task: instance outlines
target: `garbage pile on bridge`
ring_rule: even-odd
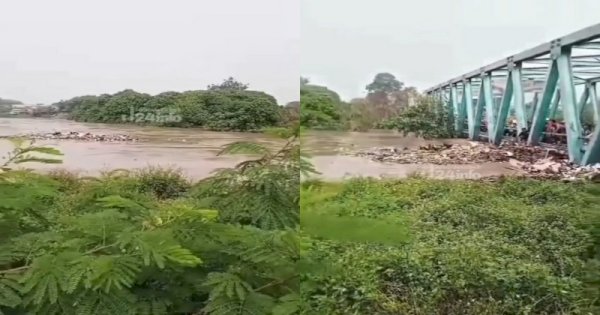
[[[506,141],[497,146],[482,142],[470,142],[466,144],[443,144],[422,146],[416,149],[386,147],[380,148],[375,148],[358,152],[356,155],[366,157],[377,162],[389,162],[405,164],[435,164],[440,165],[463,164],[477,164],[495,162],[502,162],[507,164],[508,168],[520,172],[523,177],[570,181],[585,179],[600,181],[600,164],[585,166],[580,166],[570,163],[566,151],[561,148],[548,148],[537,146],[528,146],[523,143],[512,141]]]
[[[39,133],[19,135],[14,137],[23,137],[31,139],[40,140],[73,140],[91,142],[133,142],[138,141],[138,139],[124,134],[94,134],[87,132],[86,133],[80,132],[64,132],[56,131],[58,132],[46,133]]]

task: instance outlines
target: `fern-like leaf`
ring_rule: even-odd
[[[22,302],[20,295],[21,286],[16,280],[6,277],[2,277],[4,278],[0,278],[0,306],[15,307]]]
[[[277,305],[273,309],[273,315],[291,315],[299,313],[301,301],[300,295],[296,293],[290,293],[280,298]]]
[[[252,290],[252,286],[234,274],[228,273],[212,273],[208,275],[207,279],[204,283],[204,285],[211,287],[210,295],[211,299],[218,299],[222,296],[231,299],[244,300],[249,292]]]
[[[252,142],[243,141],[240,141],[225,145],[222,149],[217,155],[236,154],[242,154],[263,155],[270,155],[271,153],[269,149],[263,145]]]

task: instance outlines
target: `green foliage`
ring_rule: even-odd
[[[267,131],[275,136],[286,139],[283,147],[277,151],[273,151],[257,143],[241,142],[233,143],[224,147],[220,154],[232,154],[241,153],[258,155],[258,158],[246,161],[239,164],[233,169],[219,171],[215,176],[198,184],[194,189],[192,195],[201,201],[203,206],[220,210],[220,218],[223,222],[249,224],[268,229],[292,228],[298,226],[299,214],[299,173],[312,173],[316,172],[312,166],[300,152],[299,134],[300,130],[297,125],[294,129],[286,130],[277,129]]]
[[[371,83],[366,86],[366,90],[370,93],[382,92],[387,93],[395,92],[401,90],[404,84],[396,79],[394,75],[390,73],[378,73],[375,77],[372,83]]]
[[[160,199],[169,199],[182,196],[191,186],[191,185],[188,179],[184,177],[181,170],[169,168],[148,167],[146,168],[136,170],[133,175],[136,179],[138,190],[143,193],[149,192]]]
[[[62,160],[55,157],[62,156],[62,153],[57,149],[50,147],[36,146],[34,142],[21,138],[9,138],[8,140],[12,143],[14,147],[13,151],[8,153],[3,164],[0,164],[0,174],[4,171],[8,171],[16,165],[26,163],[61,164]]]
[[[63,314],[67,315],[96,314],[211,314],[291,315],[299,313],[299,280],[296,266],[300,258],[297,230],[297,194],[286,197],[296,200],[296,215],[288,212],[293,210],[289,200],[270,200],[271,189],[291,190],[292,173],[298,178],[298,158],[297,131],[277,130],[276,134],[291,136],[281,150],[265,153],[260,159],[247,162],[233,170],[226,170],[196,185],[209,190],[208,182],[220,183],[218,188],[197,198],[190,189],[190,184],[177,170],[152,168],[136,171],[113,170],[97,178],[86,178],[62,171],[44,175],[21,171],[10,170],[3,173],[0,182],[0,301],[0,314]],[[226,217],[236,217],[233,208],[207,208],[200,205],[210,199],[216,205],[226,205],[233,195],[240,198],[261,198],[262,204],[254,203],[255,209],[244,208],[257,214],[262,206],[273,211],[276,204],[283,204],[289,209],[281,209],[270,219],[265,217],[263,222],[275,222],[278,217],[284,224],[256,224],[270,229],[260,229]],[[236,172],[245,178],[244,184],[219,180]],[[241,144],[233,144],[223,150],[230,151]],[[266,194],[256,197],[252,192]],[[238,189],[250,189],[242,193]],[[262,187],[267,182],[272,186]]]
[[[247,89],[249,84],[245,84],[240,82],[236,80],[232,77],[229,77],[229,78],[225,80],[220,84],[216,85],[217,84],[213,84],[208,86],[208,90],[235,90],[242,91]]]
[[[365,98],[356,98],[348,102],[342,102],[336,93],[324,87],[309,84],[307,79],[301,78],[301,122],[304,127],[314,129],[341,129],[359,131],[367,131],[371,129],[386,127],[381,124],[393,119],[408,108],[419,95],[415,87],[406,87],[390,73],[378,73],[371,84],[366,86],[368,94]]]
[[[420,137],[429,138],[450,138],[454,137],[454,118],[450,111],[439,102],[429,97],[421,97],[415,106],[408,107],[405,111],[401,112],[398,116],[386,122],[382,123],[382,127],[389,129],[396,129],[405,135],[412,133]]]
[[[208,91],[166,92],[153,96],[136,92],[132,90],[125,90],[112,95],[88,96],[77,97],[54,104],[58,107],[60,111],[69,113],[72,120],[80,121],[110,123],[130,123],[180,127],[199,127],[212,130],[256,131],[264,127],[274,126],[281,121],[281,110],[274,97],[262,92],[245,90],[246,88],[226,87],[224,88],[212,88]],[[224,84],[230,85],[227,80]]]
[[[300,89],[301,100],[300,109],[300,122],[303,127],[321,129],[338,129],[342,126],[340,125],[341,113],[341,101],[338,95],[325,87],[313,85],[302,85]]]
[[[496,183],[433,180],[413,178],[401,181],[352,180],[342,184],[312,183],[304,185],[302,203],[302,229],[309,233],[311,245],[304,255],[307,260],[324,262],[328,273],[309,270],[302,277],[303,314],[569,314],[595,314],[600,311],[599,292],[600,275],[598,271],[600,218],[597,205],[600,189],[595,184],[567,184],[526,180],[507,180]],[[305,212],[363,221],[363,226],[341,220],[328,222],[318,221],[304,221]],[[381,228],[381,221],[398,225],[397,233],[408,237],[382,240],[380,234],[389,232]],[[364,237],[348,241],[345,229],[357,228]]]

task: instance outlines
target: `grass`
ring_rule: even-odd
[[[387,220],[380,218],[359,217],[342,215],[348,211],[347,207],[360,206],[360,201],[356,200],[349,202],[340,202],[335,199],[343,190],[344,186],[340,183],[327,183],[322,186],[315,187],[315,182],[306,184],[301,191],[301,211],[300,215],[303,232],[318,238],[349,242],[373,242],[381,244],[395,245],[406,243],[410,237],[406,223],[398,220]],[[378,233],[373,233],[374,229]]]
[[[509,179],[494,183],[409,178],[405,180],[384,180],[356,179],[341,183],[309,182],[304,184],[301,193],[301,224],[303,232],[313,240],[306,257],[325,262],[333,273],[308,275],[303,292],[308,314],[448,314],[452,315],[509,314],[599,314],[600,274],[596,270],[600,260],[600,186],[593,184],[577,184]]]

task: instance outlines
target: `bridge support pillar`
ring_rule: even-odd
[[[558,67],[562,106],[566,128],[567,138],[567,143],[569,155],[569,160],[574,163],[580,164],[582,161],[582,151],[583,145],[582,130],[576,97],[576,93],[573,78],[571,60],[571,47],[560,47],[560,52],[556,58],[556,62]]]
[[[534,113],[528,141],[528,145],[538,145],[546,126],[546,120],[549,112],[551,113],[550,117],[553,117],[552,111],[549,107],[553,101],[554,96],[556,100],[560,97],[557,89],[558,75],[558,70],[555,61],[552,61],[549,68],[545,85],[542,93],[540,102],[538,104]],[[558,101],[554,101],[553,108]]]
[[[466,111],[467,127],[468,133],[469,139],[473,133],[474,121],[474,113],[473,104],[472,89],[471,80],[469,79],[463,81],[462,107],[463,111]],[[464,125],[464,118],[462,122]]]
[[[494,132],[490,141],[492,143],[498,145],[501,141],[504,135],[504,131],[510,107],[511,102],[513,95],[513,84],[512,71],[509,71],[505,87],[500,106],[497,111],[496,118],[494,125]]]

